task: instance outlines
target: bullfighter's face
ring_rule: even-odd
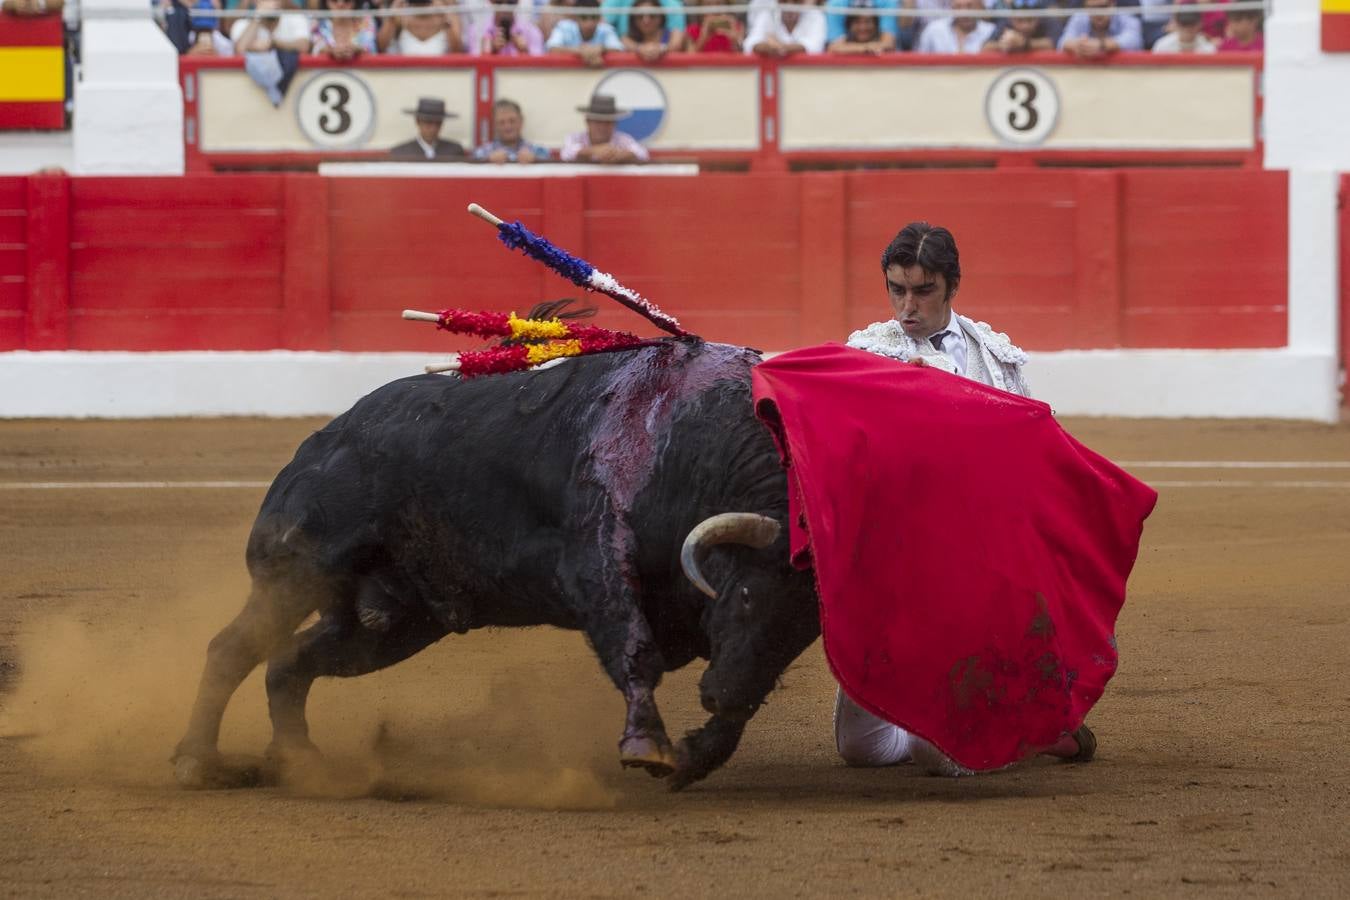
[[[916,340],[925,340],[948,325],[951,315],[951,302],[957,290],[949,287],[944,274],[927,272],[917,264],[907,267],[893,264],[886,269],[885,276],[888,294],[895,320],[899,321],[908,336]]]

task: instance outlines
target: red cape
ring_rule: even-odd
[[[1117,656],[1113,632],[1146,518],[1157,500],[1156,492],[1071,437],[1055,420],[1049,406],[949,374],[837,345],[824,345],[782,354],[752,370],[756,413],[774,433],[788,473],[794,565],[815,567],[826,656],[839,683],[860,706],[929,740],[963,766],[977,770],[1002,767],[1049,746],[1081,723],[1116,670]]]

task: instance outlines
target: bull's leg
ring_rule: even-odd
[[[255,583],[250,598],[238,616],[212,639],[208,647],[207,660],[186,733],[176,748],[173,759],[176,779],[185,787],[219,787],[245,784],[256,778],[256,773],[243,769],[233,769],[222,762],[217,749],[221,721],[230,698],[247,675],[279,645],[286,641],[316,606],[313,593],[303,591],[286,591],[271,585],[265,586]]]
[[[665,670],[664,660],[656,645],[649,625],[638,608],[635,600],[630,600],[624,614],[613,616],[614,606],[606,607],[606,614],[587,620],[585,631],[606,672],[623,695],[627,705],[624,731],[619,744],[621,765],[646,768],[654,776],[666,776],[676,768],[677,760],[654,699],[654,691]]]
[[[733,755],[746,726],[746,721],[735,721],[714,715],[701,728],[687,733],[676,748],[678,765],[669,782],[671,791],[678,791],[692,783],[702,779],[721,766]]]
[[[298,635],[295,641],[269,660],[266,681],[270,714],[274,731],[268,757],[291,766],[318,754],[309,738],[305,712],[307,696],[317,677],[353,677],[376,671],[404,660],[447,634],[441,622],[423,614],[409,614],[382,631],[363,626],[353,615],[330,615]]]

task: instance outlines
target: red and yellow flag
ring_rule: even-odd
[[[1321,26],[1321,47],[1324,52],[1350,52],[1350,0],[1321,0],[1322,21]]]
[[[64,54],[62,20],[59,15],[25,18],[0,15],[0,129],[39,128],[61,128],[64,124]]]

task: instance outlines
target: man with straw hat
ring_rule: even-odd
[[[560,155],[562,162],[585,162],[605,164],[645,163],[650,158],[647,149],[632,136],[617,129],[617,122],[631,114],[628,110],[618,109],[613,95],[594,94],[586,106],[576,107],[585,116],[586,130],[569,135],[565,140]]]
[[[398,161],[452,161],[463,160],[465,156],[464,148],[458,142],[440,139],[440,134],[444,121],[449,118],[457,118],[457,114],[447,111],[444,99],[420,97],[415,108],[403,110],[414,116],[418,132],[414,140],[393,147],[390,151],[390,159]]]

